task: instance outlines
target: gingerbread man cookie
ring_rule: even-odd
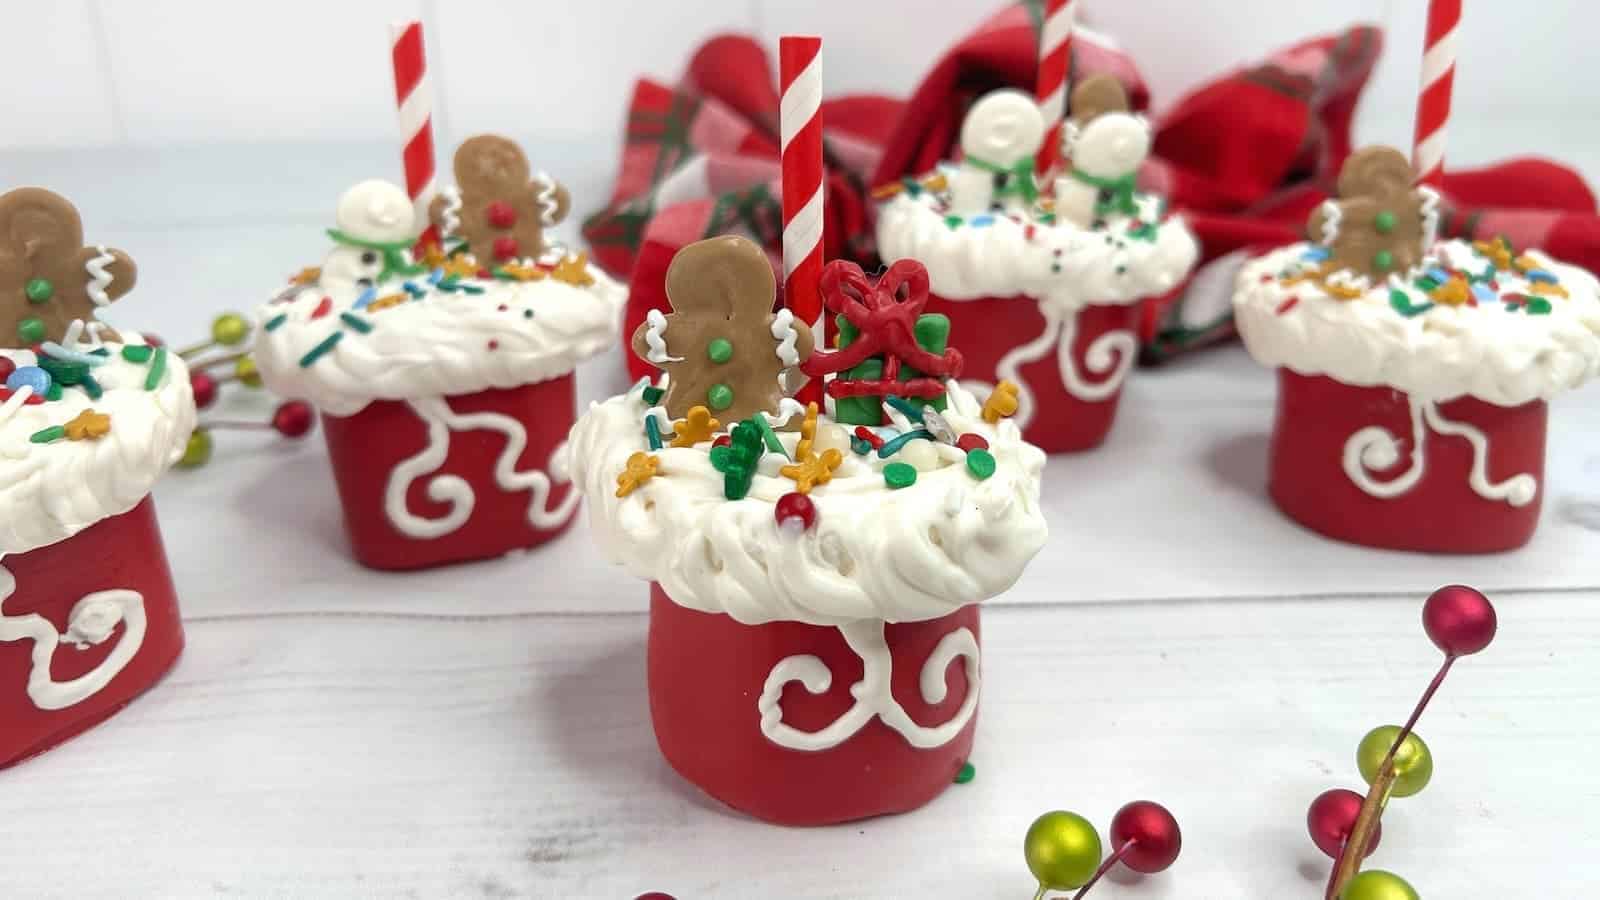
[[[1075,86],[1070,96],[1070,121],[1081,129],[1097,118],[1108,113],[1129,112],[1130,106],[1125,89],[1116,77],[1108,74],[1099,74],[1084,79]]]
[[[655,310],[631,337],[634,353],[669,373],[670,381],[663,404],[672,419],[685,418],[693,407],[706,406],[725,422],[738,422],[763,411],[775,413],[784,394],[780,380],[782,373],[809,358],[814,344],[810,328],[783,309],[774,315],[775,277],[765,254],[758,245],[742,237],[730,236],[699,241],[676,252],[666,275],[666,290],[674,312],[666,316]]]
[[[128,293],[134,286],[136,270],[132,259],[123,251],[84,245],[82,223],[78,212],[68,200],[43,188],[20,188],[0,196],[0,346],[24,347],[46,341],[62,341],[75,320],[94,329],[102,339],[117,340],[117,334],[95,321],[98,309]]]
[[[514,142],[496,135],[481,135],[469,139],[458,148],[453,163],[458,197],[437,196],[429,207],[429,217],[444,236],[464,238],[479,265],[492,266],[540,256],[546,249],[544,230],[564,220],[570,210],[570,197],[565,187],[547,178],[533,180],[526,156]]]
[[[1430,201],[1423,189],[1414,188],[1413,168],[1404,154],[1390,147],[1368,147],[1353,154],[1344,164],[1337,183],[1339,199],[1326,201],[1311,216],[1307,225],[1310,238],[1330,250],[1325,272],[1349,271],[1379,280],[1410,270],[1421,262],[1426,251],[1425,205]]]

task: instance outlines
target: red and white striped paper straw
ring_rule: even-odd
[[[1040,41],[1036,82],[1036,97],[1046,125],[1045,137],[1036,159],[1036,171],[1041,182],[1048,179],[1060,156],[1060,134],[1066,112],[1071,44],[1075,16],[1074,0],[1046,0]]]
[[[399,122],[403,144],[403,160],[406,189],[414,204],[418,223],[427,223],[416,244],[419,251],[430,244],[440,245],[438,230],[429,220],[428,208],[437,192],[435,151],[432,129],[433,98],[427,71],[421,22],[413,20],[391,24],[391,52]]]
[[[812,327],[819,343],[822,339],[820,277],[823,263],[824,175],[821,106],[822,93],[821,42],[819,37],[783,36],[779,41],[781,161],[785,302],[796,318]],[[798,392],[799,402],[822,401],[822,379],[814,379]]]
[[[1428,12],[1420,88],[1415,126],[1414,165],[1420,183],[1438,190],[1442,185],[1447,132],[1451,109],[1457,45],[1463,0],[1430,0]]]

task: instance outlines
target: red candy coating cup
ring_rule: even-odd
[[[1057,343],[1053,340],[1035,361],[1020,364],[1017,371],[1033,395],[1035,413],[1022,433],[1025,439],[1049,453],[1087,450],[1102,444],[1110,430],[1120,401],[1121,384],[1109,390],[1098,387],[1134,362],[1112,351],[1098,371],[1088,365],[1091,345],[1113,331],[1137,335],[1141,304],[1121,305],[1088,305],[1073,314],[1072,362],[1091,395],[1104,392],[1106,396],[1092,399],[1070,391],[1062,378]],[[925,311],[947,315],[951,321],[952,344],[960,350],[965,360],[961,378],[997,383],[999,363],[1010,353],[1041,335],[1048,325],[1037,301],[1028,297],[990,297],[951,301],[934,294]]]
[[[496,480],[496,463],[509,444],[504,432],[488,428],[450,430],[443,464],[423,468],[407,487],[405,510],[426,521],[444,520],[451,512],[451,504],[429,496],[429,486],[442,476],[454,476],[468,483],[475,498],[470,515],[458,527],[436,536],[413,536],[391,522],[386,503],[389,481],[396,468],[428,447],[429,425],[404,401],[377,400],[350,417],[323,415],[324,432],[344,513],[344,522],[356,560],[375,569],[414,569],[498,556],[514,550],[534,547],[559,535],[571,523],[570,511],[557,522],[542,525],[529,522],[530,502],[550,511],[564,505],[572,485],[556,482],[547,498],[533,497],[528,489],[503,490]],[[575,393],[571,374],[546,381],[507,389],[492,389],[442,399],[457,416],[494,412],[517,422],[527,434],[526,445],[515,461],[516,471],[550,471],[552,452],[562,443],[575,419]]]
[[[1523,505],[1481,496],[1471,485],[1475,455],[1473,443],[1461,435],[1442,432],[1425,420],[1421,473],[1414,472],[1412,407],[1407,395],[1386,387],[1353,387],[1324,376],[1305,376],[1280,368],[1277,412],[1270,452],[1269,490],[1277,505],[1294,520],[1326,536],[1353,543],[1392,549],[1445,553],[1483,553],[1509,550],[1524,545],[1534,533],[1543,494],[1547,406],[1542,400],[1506,408],[1467,396],[1436,405],[1436,414],[1452,427],[1467,426],[1483,434],[1487,449],[1483,474],[1490,485],[1502,485],[1523,474],[1537,482],[1537,492]],[[1392,497],[1382,498],[1365,491],[1345,471],[1346,448],[1356,434],[1370,428],[1382,428],[1397,440],[1393,464],[1382,468],[1364,467],[1369,478],[1378,485],[1413,483]]]
[[[0,563],[15,579],[15,590],[0,603],[0,769],[49,749],[105,720],[158,682],[174,664],[184,645],[182,623],[152,501],[147,497],[130,511],[101,521],[64,541],[0,559]],[[97,622],[111,630],[91,635]],[[112,609],[121,611],[115,620],[105,617]]]
[[[672,601],[658,584],[652,584],[648,648],[648,688],[654,729],[663,755],[682,776],[719,801],[759,819],[783,825],[823,825],[912,810],[926,804],[950,786],[970,754],[976,722],[975,712],[945,740],[933,739],[925,749],[916,746],[879,716],[872,716],[836,745],[819,749],[791,749],[766,736],[758,703],[776,666],[791,657],[812,655],[831,673],[831,683],[818,695],[796,680],[784,685],[778,699],[782,725],[804,732],[820,731],[848,714],[854,703],[850,688],[862,679],[864,666],[839,629],[793,622],[743,625],[728,616],[690,610]],[[926,730],[957,721],[972,689],[960,655],[943,668],[945,695],[938,703],[924,702],[923,668],[940,644],[964,627],[977,645],[979,608],[971,604],[949,615],[921,622],[889,624],[882,629],[892,667],[889,681],[893,698],[916,725]]]

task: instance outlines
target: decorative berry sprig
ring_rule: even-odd
[[[1135,801],[1124,806],[1113,816],[1110,833],[1113,852],[1102,860],[1103,848],[1099,834],[1089,821],[1076,813],[1058,810],[1046,813],[1033,822],[1024,839],[1024,853],[1027,864],[1039,885],[1033,900],[1042,900],[1048,891],[1076,891],[1071,900],[1081,900],[1102,877],[1119,863],[1142,875],[1158,873],[1172,866],[1181,852],[1182,838],[1178,822],[1166,808],[1151,801]]]
[[[1384,726],[1371,730],[1360,742],[1357,752],[1358,769],[1370,788],[1365,796],[1341,788],[1324,792],[1313,801],[1307,815],[1308,829],[1315,845],[1335,861],[1325,893],[1325,900],[1418,900],[1418,893],[1400,876],[1381,870],[1361,871],[1362,862],[1376,849],[1381,835],[1381,818],[1391,797],[1407,797],[1419,793],[1430,781],[1434,766],[1429,748],[1412,729],[1458,659],[1486,649],[1497,631],[1497,615],[1485,595],[1468,586],[1450,585],[1433,592],[1423,606],[1422,623],[1429,638],[1445,655],[1444,661],[1403,726]]]

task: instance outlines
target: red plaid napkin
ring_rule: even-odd
[[[1351,147],[1351,123],[1357,101],[1382,48],[1381,31],[1361,25],[1336,36],[1308,40],[1203,86],[1158,118],[1154,154],[1141,175],[1142,187],[1166,194],[1195,230],[1202,243],[1203,264],[1190,282],[1147,308],[1143,332],[1146,360],[1160,359],[1231,335],[1231,275],[1253,249],[1299,240],[1308,212],[1325,197]],[[641,80],[631,104],[622,169],[611,204],[584,225],[596,259],[615,272],[632,272],[627,333],[652,309],[667,306],[662,287],[666,265],[677,248],[704,237],[731,231],[753,237],[776,254],[781,244],[776,89],[766,52],[750,38],[718,37],[700,48],[677,90]],[[825,137],[830,153],[826,253],[874,264],[867,188],[925,171],[952,155],[962,116],[973,99],[998,87],[1032,88],[1040,20],[1038,1],[1006,7],[938,60],[908,102],[873,96],[844,97],[824,102]],[[1600,223],[1594,196],[1577,173],[1554,162],[1529,159],[1446,175],[1446,236],[1506,235],[1517,246],[1534,246],[1591,269],[1600,269]],[[1147,108],[1150,96],[1132,60],[1093,32],[1081,28],[1073,43],[1073,77],[1107,71],[1122,79],[1136,108]]]

